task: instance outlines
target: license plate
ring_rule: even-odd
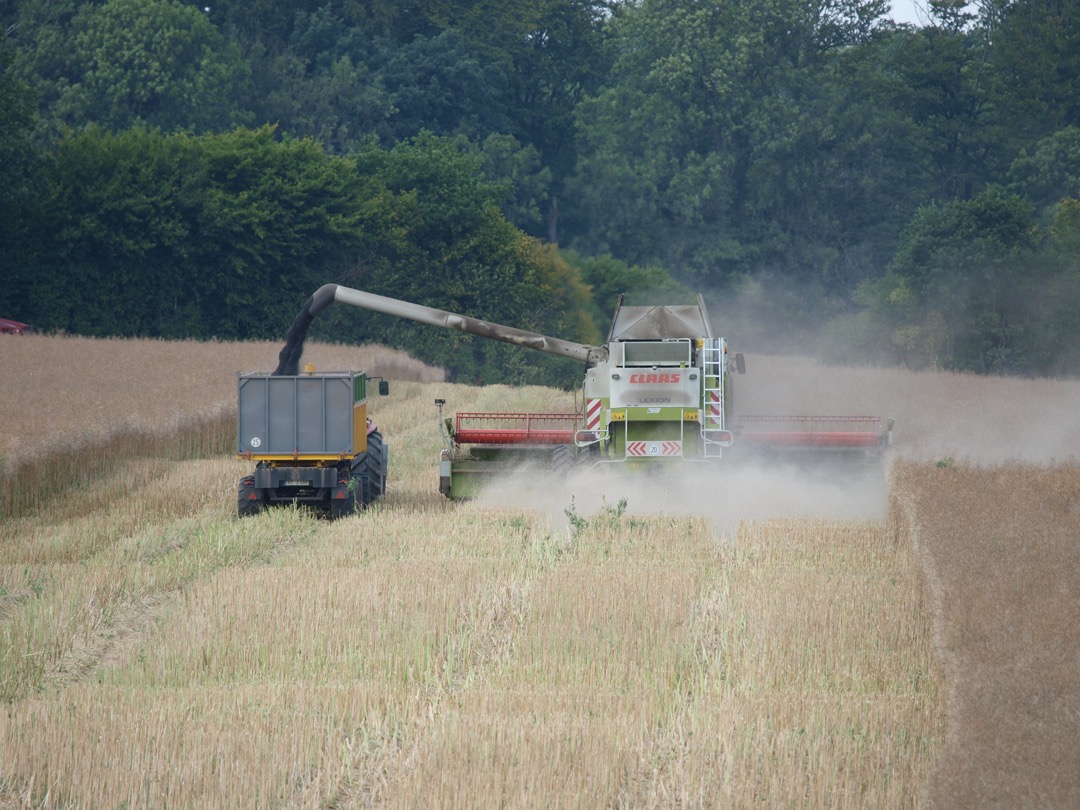
[[[301,487],[308,486],[310,482],[303,480],[289,480],[284,482],[286,486],[297,487]]]

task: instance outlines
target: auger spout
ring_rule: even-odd
[[[279,366],[275,374],[295,374],[308,328],[313,318],[333,301],[434,326],[492,339],[555,355],[579,360],[591,367],[604,362],[608,357],[607,347],[572,342],[529,331],[481,320],[467,316],[371,293],[335,284],[328,284],[319,288],[305,304],[290,328],[286,344],[279,357]]]

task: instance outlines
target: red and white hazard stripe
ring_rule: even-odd
[[[592,431],[599,430],[602,405],[601,399],[589,398],[586,404],[586,418],[585,429]]]
[[[626,456],[631,457],[662,456],[682,456],[682,441],[647,442],[643,441],[633,441],[626,444]]]
[[[708,418],[712,427],[719,428],[723,427],[722,411],[723,405],[721,394],[717,391],[709,391],[709,398]]]

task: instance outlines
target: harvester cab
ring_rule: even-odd
[[[725,421],[731,384],[727,341],[713,335],[704,302],[699,295],[696,306],[665,306],[625,307],[619,299],[608,336],[609,355],[607,361],[587,369],[584,385],[584,428],[575,433],[574,446],[593,455],[597,461],[624,461],[642,458],[719,458],[734,439]],[[742,355],[735,356],[735,371],[744,367]]]

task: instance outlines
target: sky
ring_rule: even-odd
[[[921,26],[925,25],[930,21],[928,12],[929,4],[928,0],[891,0],[892,18],[899,23],[906,23]],[[966,9],[970,14],[977,11],[975,3],[968,3]]]
[[[928,15],[925,10],[928,6],[926,0],[892,0],[891,4],[892,12],[891,16],[896,22],[918,25],[925,25],[928,20]]]

